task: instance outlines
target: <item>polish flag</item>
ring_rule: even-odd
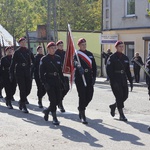
[[[69,30],[67,37],[67,48],[64,61],[63,68],[63,73],[66,74],[70,75],[70,83],[72,89],[72,87],[74,76],[74,70],[75,70],[73,62],[74,61],[75,49],[73,41],[71,35],[70,31]]]

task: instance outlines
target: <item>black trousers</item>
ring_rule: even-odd
[[[23,103],[27,100],[27,96],[29,95],[31,90],[32,80],[30,74],[29,75],[23,74],[25,75],[21,74],[23,75],[18,76],[20,75],[16,75],[16,78],[20,93],[20,102]]]
[[[44,87],[44,86],[40,80],[38,75],[36,75],[34,76],[37,87],[37,94],[38,98],[42,98],[46,93],[46,91]]]
[[[68,77],[64,77],[64,79],[65,83],[64,81],[65,90],[63,87],[62,94],[62,101],[63,99],[68,92],[70,88],[69,83],[69,78]]]
[[[128,97],[128,85],[127,84],[123,84],[119,82],[113,82],[115,83],[111,83],[111,87],[114,95],[116,99],[117,108],[119,109],[124,108],[124,102]]]
[[[89,85],[88,82],[86,87],[85,87],[82,80],[81,81],[75,80],[75,82],[78,94],[79,99],[79,103],[78,110],[80,111],[85,110],[88,105],[92,99],[93,97],[94,89],[92,84],[90,83]]]
[[[140,68],[134,68],[134,71],[135,81],[138,83],[140,79]]]
[[[60,87],[61,86],[56,85],[58,86],[50,85],[49,83],[49,87],[47,92],[49,99],[50,102],[49,111],[54,112],[56,112],[57,107],[56,107],[60,102],[62,99],[62,91]]]
[[[9,78],[9,76],[8,78],[4,78],[3,83],[4,81],[4,87],[6,95],[6,99],[9,100],[13,99],[13,97],[16,91],[16,85],[17,87],[16,82],[15,78],[12,82],[10,82]]]

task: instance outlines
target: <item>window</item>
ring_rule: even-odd
[[[131,16],[135,15],[135,0],[126,0],[126,14],[127,16]]]
[[[125,46],[125,54],[128,56],[130,64],[131,64],[131,60],[134,56],[134,42],[124,42]]]
[[[106,29],[109,29],[109,21],[106,21]]]
[[[106,19],[109,18],[109,9],[106,9]]]
[[[106,7],[110,6],[109,5],[109,4],[108,0],[106,0]]]

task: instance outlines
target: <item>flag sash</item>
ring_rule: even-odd
[[[82,61],[83,59],[86,63],[87,65],[88,63],[89,68],[92,68],[92,61],[87,55],[80,51],[77,52],[77,53],[80,58],[82,58]]]

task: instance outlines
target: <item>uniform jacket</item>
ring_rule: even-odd
[[[15,70],[17,76],[31,75],[32,71],[32,66],[34,63],[34,56],[32,52],[25,47],[19,47],[14,53],[12,60],[12,62],[10,67],[10,71],[11,75]]]
[[[48,54],[42,58],[40,62],[40,78],[43,84],[44,84],[48,83],[49,85],[56,86],[60,86],[61,82],[63,82],[64,78],[62,71],[62,65],[61,58],[57,55],[52,55]],[[57,75],[54,75],[55,74]]]
[[[95,80],[96,78],[97,68],[94,56],[93,55],[90,51],[86,50],[84,51],[78,50],[80,51],[87,55],[91,60],[92,62],[92,68],[90,68],[88,64],[81,58],[79,57],[81,64],[81,65],[84,70],[84,75],[87,83],[91,84],[91,83],[94,77]],[[82,81],[82,78],[81,74],[80,74],[78,69],[76,69],[75,74],[75,81],[80,82]],[[75,68],[78,62],[77,61],[76,55],[75,58]]]
[[[131,83],[132,83],[132,79],[129,65],[129,60],[127,56],[123,54],[120,55],[120,56],[119,58],[119,53],[117,52],[116,52],[110,56],[107,62],[106,70],[108,75],[110,79],[111,84],[112,83],[115,82],[122,83],[126,85],[127,83],[127,77],[129,81]]]

